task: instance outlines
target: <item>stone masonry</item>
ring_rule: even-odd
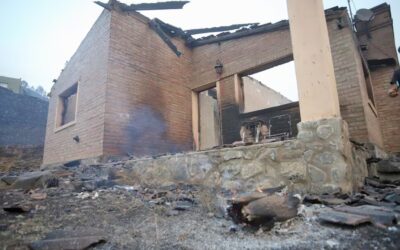
[[[299,133],[297,139],[266,144],[259,144],[250,146],[163,156],[156,158],[146,158],[127,161],[120,175],[124,176],[129,182],[152,186],[162,186],[180,182],[185,183],[199,184],[209,188],[230,190],[240,192],[252,191],[258,188],[269,188],[281,185],[287,185],[290,191],[302,192],[321,193],[339,190],[343,192],[352,192],[362,185],[362,180],[367,174],[367,167],[362,154],[353,147],[348,138],[347,123],[340,119],[326,119],[314,122],[303,122],[298,125]]]

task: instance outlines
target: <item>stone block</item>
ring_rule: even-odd
[[[245,160],[229,160],[231,161],[226,161],[222,163],[218,166],[219,171],[221,174],[221,178],[225,180],[231,179],[234,177],[239,175],[241,171],[241,169],[245,166],[244,161]]]
[[[241,174],[242,178],[247,179],[263,173],[264,173],[264,167],[262,163],[257,161],[249,161],[244,164],[241,170]]]
[[[265,148],[264,147],[262,151],[260,151],[258,158],[257,156],[257,160],[262,161],[278,161],[278,156],[277,149],[273,148],[274,149]]]
[[[243,151],[239,150],[230,150],[228,151],[224,151],[222,154],[223,160],[226,161],[232,160],[235,159],[239,159],[243,158]]]
[[[56,177],[49,171],[36,171],[34,172],[29,172],[22,175],[18,177],[12,185],[12,188],[17,189],[22,189],[26,190],[45,187],[46,183],[46,181]]]
[[[308,173],[310,177],[311,183],[311,184],[320,183],[324,183],[327,179],[327,174],[322,170],[315,166],[311,165],[309,165],[308,168]]]
[[[334,132],[334,128],[332,126],[328,125],[319,125],[317,129],[317,136],[320,138],[325,140],[329,138]]]
[[[283,184],[285,184],[277,178],[272,176],[273,175],[267,175],[269,176],[264,176],[257,184],[257,188],[264,189],[270,188],[277,187]]]
[[[304,131],[299,131],[297,137],[297,139],[302,141],[305,142],[310,142],[314,140],[315,139],[314,134],[312,131],[306,131],[302,130]]]
[[[314,151],[312,150],[308,150],[304,152],[303,157],[304,161],[307,162],[311,162],[313,158],[314,154]]]
[[[340,167],[336,167],[331,169],[331,180],[336,183],[340,183],[346,180],[346,168]]]
[[[320,154],[319,154],[315,157],[316,161],[319,165],[329,165],[334,164],[335,160],[336,162],[336,157],[335,152],[324,152]]]
[[[190,177],[196,179],[201,179],[205,178],[206,174],[213,168],[213,164],[211,162],[203,161],[198,162],[194,161],[191,160],[191,161],[187,167],[188,171]]]
[[[234,191],[242,190],[243,188],[243,186],[242,181],[238,180],[234,181],[234,180],[230,181],[223,181],[221,186],[223,189],[230,190],[236,190]]]
[[[306,163],[301,160],[297,161],[287,162],[281,162],[280,170],[280,174],[282,177],[282,179],[286,179],[291,181],[294,182],[306,181],[307,177],[307,167]]]

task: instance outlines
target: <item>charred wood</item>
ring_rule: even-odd
[[[160,37],[168,46],[178,57],[182,54],[172,42],[168,36],[163,30],[158,22],[154,19],[149,22],[150,27],[160,36]]]
[[[289,28],[289,24],[287,20],[285,20],[280,22],[272,24],[268,24],[264,26],[259,26],[256,28],[238,32],[227,34],[228,35],[218,37],[212,36],[210,38],[200,39],[195,40],[189,43],[188,42],[188,46],[195,47],[204,45],[214,43],[240,38],[263,33],[276,31],[285,29]]]
[[[183,8],[185,4],[189,3],[189,1],[169,1],[167,2],[147,3],[135,4],[131,4],[129,7],[133,10],[137,11],[152,10],[157,10],[176,9],[181,9]]]
[[[169,1],[167,2],[149,3],[134,4],[128,5],[115,0],[111,0],[108,4],[99,1],[95,1],[95,3],[104,8],[108,10],[117,9],[121,10],[122,11],[137,11],[156,10],[177,9],[182,9],[185,4],[189,3],[189,1]]]
[[[232,30],[240,28],[244,26],[254,26],[259,24],[257,23],[247,23],[243,24],[235,24],[227,26],[223,26],[207,28],[203,28],[195,29],[185,30],[186,33],[191,35],[195,34],[199,34],[215,32],[220,32]]]

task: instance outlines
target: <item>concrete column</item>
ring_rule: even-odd
[[[340,117],[340,110],[333,63],[324,10],[322,0],[287,0],[291,36],[295,63],[299,97],[301,117],[302,121],[310,121],[325,118]]]

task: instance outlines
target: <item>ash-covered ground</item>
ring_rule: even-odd
[[[0,194],[0,243],[1,249],[59,249],[71,247],[77,249],[87,247],[91,249],[400,249],[400,226],[396,225],[384,228],[380,228],[367,223],[353,227],[345,227],[321,222],[317,215],[326,208],[322,205],[309,205],[295,218],[282,223],[276,223],[274,227],[268,231],[243,225],[236,225],[225,213],[227,195],[214,190],[208,190],[199,186],[178,184],[164,187],[144,187],[137,185],[120,185],[110,171],[108,179],[99,179],[99,172],[104,172],[105,166],[98,165],[59,169],[54,172],[34,172],[27,175],[33,178],[18,178],[25,172],[3,173]]]

